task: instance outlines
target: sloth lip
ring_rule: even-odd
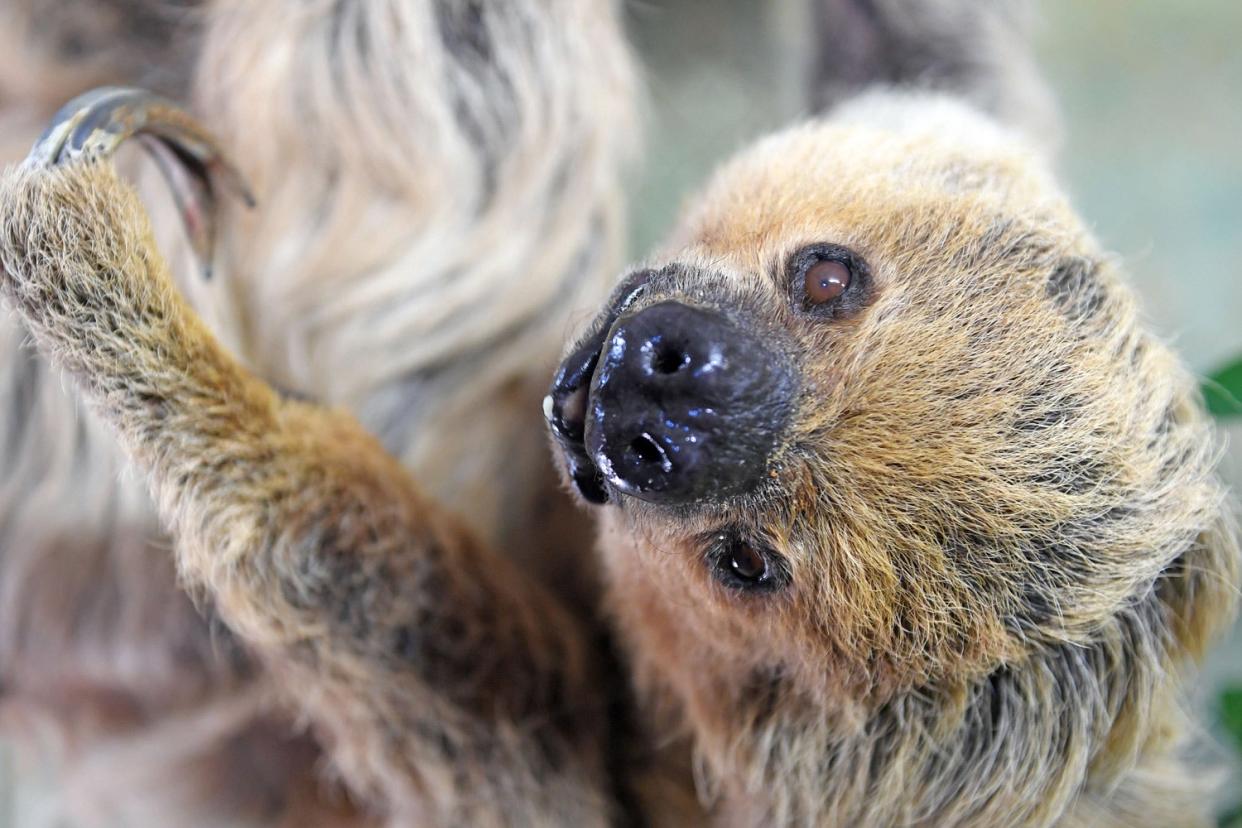
[[[627,278],[598,317],[590,332],[577,343],[558,369],[550,391],[543,401],[543,413],[566,462],[570,477],[579,493],[588,502],[599,505],[613,500],[600,465],[589,456],[586,447],[586,432],[592,408],[590,394],[595,374],[605,348],[619,320],[646,291],[656,270],[639,270]]]
[[[564,361],[558,370],[549,393],[543,400],[543,413],[567,466],[569,475],[580,495],[589,503],[602,505],[611,499],[601,470],[588,454],[585,444],[585,436],[590,409],[590,388],[605,344],[615,321],[615,311],[610,311],[597,331],[583,340]]]
[[[544,414],[550,425],[556,442],[565,461],[570,478],[581,496],[590,503],[600,505],[607,503],[610,499],[604,473],[587,452],[582,434],[585,428],[584,423],[570,424],[568,431],[563,424],[565,420],[558,410],[554,395],[550,394],[544,399]]]

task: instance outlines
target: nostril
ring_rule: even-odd
[[[650,367],[653,373],[668,375],[676,373],[689,364],[690,356],[682,349],[664,340],[658,340],[648,344]]]
[[[648,434],[643,433],[631,441],[629,448],[631,453],[640,464],[647,465],[658,464],[664,473],[672,471],[672,465],[664,450],[655,439]]]
[[[561,416],[563,421],[572,432],[575,438],[581,439],[583,427],[585,421],[588,391],[587,385],[583,385],[569,394],[563,402]]]

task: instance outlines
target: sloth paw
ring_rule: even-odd
[[[109,160],[120,146],[130,138],[136,138],[150,152],[171,189],[188,237],[207,278],[210,274],[215,240],[214,210],[216,194],[222,190],[240,198],[249,207],[255,202],[242,176],[221,149],[217,141],[197,120],[173,103],[150,92],[137,88],[102,87],[82,94],[63,106],[34,145],[24,164],[27,169],[46,169],[81,161]]]

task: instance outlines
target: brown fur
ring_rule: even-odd
[[[306,709],[355,792],[386,804],[394,818],[424,817],[440,823],[501,823],[508,807],[522,802],[531,821],[553,813],[577,823],[603,812],[596,709],[586,691],[590,660],[566,611],[502,558],[487,555],[468,532],[427,506],[398,465],[347,416],[281,399],[224,353],[176,293],[152,245],[143,210],[108,165],[12,175],[5,197],[9,273],[41,261],[53,283],[9,279],[5,286],[42,349],[82,382],[82,390],[139,464],[152,470],[151,484],[162,518],[175,535],[178,569],[190,588],[209,588],[219,612]],[[88,345],[59,335],[79,325],[92,329]],[[96,219],[117,234],[94,232]]]
[[[616,175],[634,134],[628,57],[609,4],[403,2],[346,5],[291,3],[76,3],[49,16],[47,3],[15,4],[3,14],[4,34],[24,46],[0,71],[12,84],[5,112],[6,150],[17,159],[65,97],[97,82],[141,83],[196,99],[199,114],[229,141],[264,206],[260,212],[223,213],[214,279],[200,279],[162,184],[144,166],[140,188],[182,291],[230,349],[286,392],[350,409],[407,465],[420,471],[438,498],[469,514],[474,532],[491,539],[516,538],[505,550],[592,625],[595,586],[590,557],[580,555],[587,526],[560,493],[543,441],[537,403],[576,302],[593,302],[616,265],[621,236]],[[177,587],[150,501],[106,430],[66,390],[58,372],[22,343],[30,337],[15,318],[0,317],[0,386],[13,407],[3,415],[0,498],[0,581],[6,625],[0,628],[0,706],[11,731],[56,735],[66,762],[56,783],[74,820],[89,823],[105,812],[128,824],[304,823],[306,806],[323,809],[331,822],[344,795],[334,786],[305,784],[323,764],[300,723],[275,705],[271,676],[216,618],[210,596],[199,594],[194,606]],[[142,41],[153,19],[176,26],[155,50]],[[47,687],[74,686],[71,703],[51,703]],[[67,59],[58,45],[71,32],[85,46]],[[143,710],[141,717],[109,718],[118,705]],[[116,775],[109,757],[123,757],[127,774]]]
[[[743,502],[706,507],[690,519],[629,500],[602,513],[612,609],[649,700],[683,720],[701,757],[705,785],[722,813],[778,824],[1175,825],[1204,820],[1202,783],[1182,759],[1181,674],[1232,614],[1239,556],[1213,470],[1218,455],[1191,376],[1138,322],[1131,293],[1061,197],[1038,156],[985,120],[948,100],[888,93],[855,101],[830,119],[766,139],[720,172],[653,267],[675,274],[630,309],[673,298],[754,314],[800,369],[806,391],[794,429],[762,493]],[[845,322],[809,322],[791,312],[784,262],[798,247],[821,240],[846,245],[864,256],[875,274],[875,297],[864,313]],[[740,597],[712,582],[700,538],[729,524],[769,543],[788,562],[793,586],[783,595]]]
[[[1203,824],[1201,784],[1187,757],[1181,681],[1233,609],[1240,552],[1213,469],[1218,452],[1188,372],[1141,325],[1118,266],[1098,249],[1031,148],[982,116],[945,97],[884,92],[862,97],[829,117],[767,139],[725,166],[651,265],[663,274],[632,310],[671,297],[746,315],[765,329],[802,380],[799,409],[767,482],[750,497],[674,512],[624,499],[597,510],[608,609],[644,714],[631,743],[609,713],[608,661],[576,607],[592,596],[550,573],[571,558],[548,556],[531,504],[507,511],[473,494],[524,477],[496,460],[521,433],[502,404],[474,422],[434,378],[407,387],[385,333],[417,337],[416,367],[456,352],[481,399],[522,403],[507,376],[549,333],[542,325],[506,360],[480,366],[403,292],[401,251],[419,250],[416,263],[461,277],[462,323],[474,332],[469,302],[496,285],[494,273],[461,273],[446,264],[496,256],[485,217],[424,216],[415,191],[439,194],[436,164],[410,164],[388,122],[400,73],[346,85],[373,93],[371,109],[321,96],[331,79],[282,74],[280,65],[245,77],[293,92],[297,116],[216,83],[200,94],[237,118],[220,125],[255,174],[267,212],[230,218],[221,290],[241,299],[216,306],[191,292],[221,337],[278,384],[354,410],[383,446],[341,409],[283,399],[229,354],[176,290],[137,198],[106,163],[8,171],[0,185],[2,288],[44,355],[68,374],[150,483],[182,579],[228,626],[270,691],[305,718],[356,800],[394,824],[598,823],[618,818],[623,803],[678,825],[695,816],[682,781],[693,765],[706,810],[722,824],[1067,825]],[[876,286],[868,308],[850,320],[812,323],[792,310],[784,261],[802,244],[825,241],[849,246],[870,262]],[[743,596],[715,584],[705,563],[702,536],[728,524],[768,543],[788,565],[792,584],[780,594]],[[262,53],[240,7],[220,13],[203,64],[247,66]],[[396,65],[324,56],[341,30],[256,11],[268,27],[291,26],[312,67]],[[342,252],[372,186],[408,171],[355,259]],[[244,126],[289,149],[322,119],[350,138],[287,162]],[[464,128],[429,96],[412,98],[419,123]],[[406,249],[395,216],[425,220],[430,242]],[[391,415],[396,401],[443,400],[439,415]],[[471,195],[485,200],[487,163],[474,156]],[[349,305],[334,314],[340,270],[353,274]],[[271,789],[303,783],[293,751],[272,764],[295,771]],[[492,464],[465,462],[482,439]],[[252,668],[226,669],[213,693]],[[371,281],[372,255],[393,265]],[[372,128],[354,133],[341,107]],[[359,361],[373,347],[395,360]],[[549,280],[546,302],[563,301]]]

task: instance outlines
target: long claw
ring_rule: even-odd
[[[136,137],[150,150],[171,189],[192,246],[209,278],[215,241],[214,209],[216,188],[230,192],[252,208],[256,202],[239,171],[225,155],[212,135],[190,115],[173,103],[150,92],[138,88],[102,87],[83,94],[64,105],[55,115],[46,131],[35,143],[25,163],[29,166],[49,167],[81,159],[108,159],[126,140]]]

